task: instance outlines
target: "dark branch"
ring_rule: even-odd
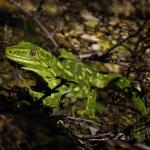
[[[44,36],[52,42],[54,46],[58,47],[58,45],[54,39],[52,35],[53,34],[50,34],[48,30],[46,28],[39,20],[36,16],[33,15],[28,12],[22,7],[21,7],[20,3],[19,3],[14,0],[8,0],[9,3],[13,4],[23,12],[24,14],[25,15],[30,18],[32,18],[35,23],[36,23],[43,33]]]

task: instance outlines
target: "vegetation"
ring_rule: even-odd
[[[0,136],[0,149],[9,150],[39,149],[44,150],[50,149],[65,150],[75,149],[88,150],[100,150],[149,149],[150,142],[149,131],[149,99],[150,75],[149,66],[150,48],[149,44],[150,40],[149,32],[150,22],[149,18],[150,10],[148,0],[135,1],[131,0],[125,1],[113,0],[91,1],[85,0],[81,1],[69,0],[71,1],[49,0],[24,0],[20,1],[14,0],[1,0],[0,5],[0,37],[1,41],[0,46],[1,51],[0,56],[1,63],[0,68],[0,127],[1,131]],[[79,88],[79,91],[74,90]]]

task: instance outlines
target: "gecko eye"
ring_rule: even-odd
[[[12,50],[10,50],[9,53],[12,53]]]
[[[36,54],[36,50],[32,49],[31,51],[30,49],[30,56],[35,56]]]

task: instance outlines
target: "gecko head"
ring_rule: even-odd
[[[47,51],[45,51],[41,48],[36,45],[33,44],[29,42],[22,41],[17,44],[13,46],[8,47],[5,51],[5,53],[6,57],[13,61],[18,62],[16,63],[20,64],[24,66],[33,65],[41,65],[42,62],[44,62],[42,54],[43,55],[44,55],[43,53]]]

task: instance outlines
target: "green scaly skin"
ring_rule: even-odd
[[[49,88],[52,89],[56,88],[58,92],[49,94],[51,95],[43,99],[43,104],[58,109],[62,95],[64,95],[67,97],[87,98],[87,102],[85,110],[82,112],[92,118],[95,117],[96,97],[97,96],[96,92],[96,88],[103,88],[109,84],[112,80],[116,80],[115,83],[118,87],[122,89],[126,92],[130,92],[128,89],[132,87],[129,81],[124,77],[119,76],[114,74],[103,74],[95,71],[85,64],[81,62],[79,58],[71,53],[64,50],[62,50],[60,55],[61,61],[52,54],[46,51],[40,47],[31,43],[22,41],[16,45],[7,48],[5,52],[7,58],[19,64],[21,64],[23,69],[35,72],[43,78],[43,80],[47,82]],[[132,101],[135,108],[141,115],[145,115],[147,112],[144,104],[140,97],[136,91],[132,91]],[[29,88],[30,94],[37,98],[41,98],[43,95],[43,93],[35,92]],[[69,83],[63,84],[60,86],[59,85],[63,79]]]

